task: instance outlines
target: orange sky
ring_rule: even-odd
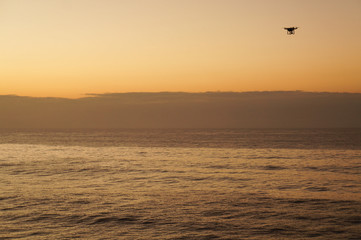
[[[187,91],[191,92],[214,91],[258,91],[291,90],[343,92],[361,92],[361,0],[171,0],[0,0],[0,94],[12,94],[32,96],[81,97],[84,93],[163,91]],[[295,36],[290,36],[282,29],[287,26],[299,26]]]

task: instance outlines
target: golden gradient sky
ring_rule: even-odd
[[[81,97],[84,93],[183,91],[193,92],[214,91],[258,91],[291,90],[343,92],[361,92],[361,0],[356,0],[0,0],[0,94],[13,94],[30,96]],[[295,36],[290,36],[282,29],[287,26],[299,26]]]

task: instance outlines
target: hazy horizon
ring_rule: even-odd
[[[340,93],[289,91],[266,92],[211,92],[197,93],[175,92],[146,93],[142,92],[134,93],[123,93],[93,94],[79,99],[55,98],[25,97],[10,95],[0,95],[0,107],[2,111],[0,118],[0,128],[357,128],[361,127],[361,93]]]
[[[114,96],[124,94],[124,95],[131,94],[212,94],[216,93],[223,94],[238,94],[261,93],[309,93],[320,94],[318,93],[325,94],[361,94],[361,92],[343,91],[315,91],[293,90],[274,90],[276,91],[268,90],[260,91],[254,90],[256,91],[139,91],[117,92],[111,92],[95,93],[89,92],[81,94],[77,97],[61,97],[48,95],[42,96],[23,95],[12,93],[4,94],[0,94],[0,97],[9,96],[29,98],[50,99],[48,98],[61,99],[65,99],[74,100],[93,97],[110,96]]]

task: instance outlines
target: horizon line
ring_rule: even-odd
[[[344,92],[318,91],[293,90],[276,90],[270,91],[264,90],[266,91],[202,91],[198,92],[178,91],[139,91],[119,92],[115,92],[93,93],[83,93],[81,97],[67,97],[45,96],[39,96],[41,97],[35,96],[26,95],[10,94],[0,94],[0,97],[13,97],[36,98],[47,98],[66,99],[70,99],[74,100],[92,97],[96,97],[116,95],[127,94],[212,94],[216,93],[220,94],[227,93],[239,94],[248,93],[307,93],[330,94],[361,94],[361,92],[348,92],[342,91]]]

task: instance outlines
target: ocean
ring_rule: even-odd
[[[51,130],[43,129],[32,130],[22,129],[12,130],[2,129],[0,133],[0,239],[208,239],[361,239],[361,129],[114,129],[110,130],[90,129]]]

